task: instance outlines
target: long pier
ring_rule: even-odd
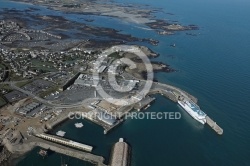
[[[100,156],[97,156],[93,154],[85,152],[71,148],[65,148],[65,146],[57,144],[47,141],[42,140],[44,141],[40,142],[39,142],[34,146],[38,146],[44,149],[49,149],[55,152],[69,156],[75,158],[92,163],[98,166],[107,166],[102,162],[104,162],[104,158]]]
[[[124,142],[123,138],[120,138],[119,142],[118,142],[114,145],[111,157],[110,166],[128,166],[130,163],[130,149],[129,145],[125,142]]]
[[[223,133],[223,129],[219,126],[218,126],[216,122],[215,122],[208,116],[206,116],[206,119],[207,123],[217,134],[222,135]]]
[[[57,143],[61,144],[75,148],[86,151],[91,152],[93,148],[92,146],[86,145],[81,143],[75,142],[74,141],[63,138],[60,138],[56,136],[52,135],[44,134],[44,133],[42,134],[35,134],[35,136],[40,138],[44,139]]]
[[[198,100],[198,99],[184,91],[180,89],[170,85],[158,83],[154,83],[152,88],[150,92],[150,94],[154,94],[159,93],[163,95],[168,98],[174,102],[178,102],[179,97],[185,98],[192,101],[197,104]],[[208,116],[206,116],[206,122],[217,134],[222,135],[223,133],[223,129],[215,122]]]
[[[75,148],[70,147],[65,145],[41,138],[33,136],[32,136],[28,138],[30,139],[28,140],[24,140],[24,142],[23,143],[14,145],[10,143],[7,139],[4,139],[4,144],[5,146],[11,153],[22,154],[26,153],[30,151],[34,148],[36,147],[40,147],[44,149],[48,149],[57,153],[63,154],[71,157],[75,158],[92,163],[96,165],[97,166],[108,166],[104,164],[104,159],[102,156],[98,156],[84,151],[78,150]]]

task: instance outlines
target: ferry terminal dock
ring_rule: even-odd
[[[87,161],[94,163],[98,165],[104,165],[104,158],[100,156],[97,156],[88,152],[77,150],[68,146],[63,146],[55,142],[51,142],[51,141],[32,136],[31,137],[27,137],[28,139],[22,138],[23,142],[22,144],[16,143],[18,144],[13,144],[8,140],[4,139],[4,144],[10,152],[15,153],[24,153],[29,151],[35,147],[39,146],[45,149],[50,149],[56,152],[68,155],[82,160]],[[161,94],[174,102],[178,102],[178,97],[181,95],[197,103],[198,100],[194,97],[183,91],[178,88],[164,84],[158,83],[154,83],[151,90],[148,94]],[[101,123],[92,119],[87,119],[104,127],[105,135],[112,129],[122,123],[123,121],[122,117],[127,113],[128,113],[132,110],[140,110],[150,105],[155,99],[151,97],[147,97],[139,103],[136,104],[132,107],[126,107],[126,109],[122,109],[121,120],[116,123],[115,125],[111,126]],[[68,119],[68,116],[69,110],[61,113],[56,119],[50,120],[43,126],[39,129],[40,133],[44,133],[53,128],[57,125]],[[224,130],[218,126],[208,115],[206,118],[208,124],[217,134],[222,135]],[[84,111],[89,111],[87,108],[81,109]]]
[[[68,114],[72,108],[79,108],[79,110],[87,112],[98,110],[108,114],[109,113],[115,112],[119,115],[119,119],[114,123],[109,121],[108,122],[104,119],[98,119],[90,117],[87,117],[87,119],[103,127],[104,129],[104,134],[106,134],[112,129],[116,127],[123,122],[123,116],[131,111],[136,110],[140,110],[144,108],[148,108],[150,105],[150,103],[154,101],[154,98],[147,96],[138,103],[131,105],[132,106],[117,107],[111,104],[102,104],[100,105],[91,103],[98,101],[99,104],[101,99],[89,98],[83,101],[76,104],[70,105],[54,104],[38,97],[23,89],[16,87],[11,81],[10,85],[15,89],[18,90],[40,102],[46,105],[47,104],[54,109],[63,109],[65,110],[54,119],[46,122],[41,126],[40,130],[40,134],[45,133],[52,128],[62,122],[68,119]],[[154,81],[153,84],[150,91],[149,90],[149,95],[154,94],[161,94],[174,102],[178,102],[179,97],[182,97],[188,100],[192,100],[197,105],[198,99],[186,92],[176,87],[166,84],[159,83]],[[211,118],[207,117],[207,123],[217,134],[222,135],[223,131]],[[9,146],[10,151],[15,152],[10,145],[14,144],[8,140],[5,140],[4,143]],[[84,159],[98,163],[102,163],[99,158],[97,159],[88,159],[85,157]],[[25,141],[19,146],[24,146],[29,143],[30,139],[29,141]],[[139,80],[143,85],[145,82],[145,80]],[[49,139],[50,142],[56,139]],[[55,141],[61,143],[64,141],[59,141]],[[10,140],[16,140],[15,138]],[[38,140],[33,142],[39,142]],[[71,144],[66,146],[72,146]],[[71,147],[67,147],[68,150]],[[29,137],[24,137],[27,138]],[[32,144],[35,145],[37,144]],[[33,147],[35,146],[30,146]],[[90,154],[92,153],[87,153]],[[78,157],[81,158],[83,157]]]

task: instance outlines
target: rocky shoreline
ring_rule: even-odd
[[[113,45],[117,45],[132,42],[137,42],[148,43],[152,45],[158,45],[159,41],[155,40],[151,38],[141,38],[135,37],[129,34],[124,34],[119,30],[111,28],[101,27],[90,25],[86,23],[82,23],[69,20],[61,16],[45,15],[47,16],[37,15],[33,15],[32,13],[28,12],[23,13],[22,11],[13,9],[6,9],[0,12],[4,20],[16,22],[19,25],[20,29],[24,29],[28,27],[32,27],[37,30],[41,31],[47,32],[56,36],[60,36],[60,39],[43,36],[37,33],[35,34],[31,34],[29,42],[23,42],[16,40],[1,43],[8,47],[21,48],[35,48],[39,47],[42,49],[52,49],[57,52],[61,47],[56,46],[58,42],[63,43],[64,48],[72,47],[72,44],[75,45],[81,41],[86,41],[86,47],[91,49],[91,47],[95,48],[99,46],[103,43],[103,47],[109,47]]]
[[[10,44],[0,44],[0,49],[2,46],[12,48],[41,49],[46,49],[58,51],[59,50],[66,50],[79,45],[84,49],[90,48],[99,49],[103,49],[114,45],[118,45],[133,42],[143,42],[153,45],[157,45],[159,41],[152,39],[135,37],[129,34],[124,34],[120,31],[115,29],[102,27],[93,26],[86,23],[81,23],[69,20],[61,16],[56,16],[48,15],[44,16],[38,15],[32,15],[32,11],[40,9],[30,8],[24,12],[13,9],[6,9],[0,13],[4,19],[14,20],[18,21],[19,29],[12,32],[27,32],[28,38],[24,38],[26,42],[21,41],[16,33],[12,37],[8,38],[9,32],[0,39],[11,39]],[[131,21],[140,24],[144,24],[152,29],[156,30],[159,34],[166,35],[174,34],[174,32],[179,31],[194,30],[199,28],[193,25],[183,26],[175,23],[171,24],[163,20],[159,20],[153,19],[151,14],[152,10],[127,10],[126,6],[121,6],[117,4],[111,4],[107,5],[101,4],[96,4],[95,2],[89,1],[89,5],[98,12],[96,12],[89,10],[82,13],[78,11],[85,5],[83,3],[80,7],[72,5],[66,6],[59,6],[55,4],[49,7],[53,9],[71,13],[74,8],[74,13],[79,12],[79,14],[103,15],[111,17],[115,17]],[[28,144],[25,146],[19,146],[20,152],[14,147],[9,147],[9,149],[14,151],[8,151],[8,146],[0,148],[0,166],[16,165],[32,148],[36,145],[33,141],[34,145]],[[127,72],[140,79],[147,79],[147,74],[145,66],[141,60],[129,55],[132,60],[136,62],[138,69],[134,70],[126,69]],[[164,72],[168,73],[176,71],[167,64],[152,61],[153,72]],[[157,58],[159,55],[149,48],[140,45],[140,49],[150,58]],[[48,6],[52,4],[45,4],[45,1],[39,1],[34,0],[33,3]],[[112,8],[108,11],[102,12],[110,7],[121,9],[120,11],[112,12]],[[27,30],[26,27],[38,28],[35,31]],[[22,33],[20,37],[26,37]],[[87,22],[91,22],[94,20],[87,20]],[[21,152],[27,152],[22,154]],[[26,2],[26,0],[21,1]]]
[[[126,70],[129,73],[135,77],[140,79],[144,79],[147,80],[147,71],[145,67],[145,65],[140,58],[135,55],[128,53],[124,53],[123,56],[132,60],[132,61],[136,63],[137,68],[132,70],[127,67]],[[153,68],[153,71],[154,73],[159,72],[163,72],[167,73],[176,72],[176,70],[170,67],[170,65],[155,61],[151,61],[151,64]],[[138,47],[151,59],[160,56],[160,55],[156,53],[152,50],[146,47],[142,46]],[[158,80],[153,80],[156,81]]]
[[[177,23],[176,22],[172,23],[168,22],[164,20],[160,20],[159,19],[155,20],[155,22],[146,23],[147,26],[159,32],[158,33],[158,34],[163,35],[172,35],[176,32],[181,31],[198,30],[199,28],[198,26],[194,25],[190,25],[184,26]]]
[[[22,0],[22,2],[29,3],[36,5],[41,5],[53,10],[61,11],[66,13],[70,13],[87,15],[106,16],[111,17],[118,18],[127,22],[139,24],[143,24],[156,31],[161,35],[169,35],[174,34],[174,32],[190,30],[195,30],[200,29],[195,25],[189,25],[185,26],[178,24],[174,21],[171,23],[164,20],[155,18],[154,13],[162,11],[159,9],[153,8],[149,9],[147,5],[143,6],[134,4],[129,5],[125,5],[122,3],[116,3],[114,2],[110,3],[106,3],[103,1],[98,2],[94,1],[88,1],[84,3],[79,0],[75,0],[73,4],[73,2],[62,3],[58,3],[51,1],[47,2],[42,0],[35,0],[31,2],[27,0]],[[157,42],[151,40],[151,44],[157,45]],[[171,13],[167,13],[165,14],[174,15]],[[13,1],[19,2],[21,1],[14,0]]]
[[[6,166],[10,165],[10,161],[12,160],[10,160],[13,156],[11,152],[10,152],[3,146],[1,147],[0,145],[0,165],[2,166]]]

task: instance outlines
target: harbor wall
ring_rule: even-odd
[[[90,162],[98,166],[105,166],[107,165],[103,164],[104,160],[104,158],[93,154],[78,150],[68,147],[55,143],[38,138],[34,137],[36,138],[32,137],[33,141],[13,146],[7,141],[4,141],[4,144],[7,149],[13,154],[17,154],[22,155],[32,150],[36,147],[40,147],[44,149],[49,149],[55,152],[69,156],[75,158],[89,162]]]

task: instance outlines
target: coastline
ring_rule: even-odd
[[[9,150],[10,151],[14,152],[11,156],[7,161],[6,163],[8,163],[12,162],[13,163],[17,163],[21,160],[31,151],[41,143],[28,142],[30,143],[25,143],[22,145],[15,146],[15,149],[12,145],[8,144],[5,144],[5,145]],[[47,122],[45,128],[42,129],[42,128],[38,130],[48,133],[47,132],[49,133],[56,129],[59,125],[68,120],[68,115],[67,117],[68,111],[65,110],[63,114],[59,115],[61,117],[59,117],[55,120]],[[153,89],[152,89],[150,93],[154,92],[155,95],[155,92],[159,94],[163,94],[165,95],[164,88],[166,85],[166,89],[171,88],[175,89],[175,90],[179,91],[179,93],[184,95],[184,94],[189,97],[196,103],[197,103],[197,99],[191,95],[186,92],[181,90],[182,89],[176,88],[174,87],[166,84],[158,83],[155,82],[154,84],[156,84],[153,86],[160,86],[164,89],[155,88]],[[171,97],[173,96],[169,96],[169,94],[166,94],[166,97],[175,102]],[[22,153],[24,154],[21,154]]]
[[[127,6],[122,3],[111,2],[110,4],[100,3],[91,2],[91,1],[86,4],[80,3],[82,1],[76,0],[75,5],[78,6],[73,8],[69,7],[65,7],[69,5],[66,3],[62,5],[52,2],[48,3],[44,1],[40,1],[36,0],[32,2],[26,0],[22,0],[21,2],[24,2],[28,4],[37,5],[45,7],[49,9],[57,11],[61,11],[65,13],[70,13],[88,15],[104,16],[116,18],[123,20],[129,23],[134,23],[138,25],[144,25],[148,27],[152,30],[155,30],[158,34],[163,35],[171,35],[178,31],[197,30],[200,28],[196,25],[191,24],[189,25],[182,25],[178,24],[174,21],[168,21],[161,19],[157,19],[154,14],[154,13],[158,12],[162,12],[161,9],[151,7],[151,9],[146,8],[142,6],[134,5],[136,6],[130,6],[132,5]],[[20,1],[13,0],[11,1],[20,3]],[[113,11],[112,9],[116,8],[119,10]],[[157,42],[153,44],[157,45]]]
[[[18,153],[13,153],[13,154],[9,159],[8,161],[14,162],[18,162],[17,163],[25,157],[30,151],[36,147],[37,147],[36,143],[32,142],[29,147],[31,149],[27,149],[23,148],[24,152],[24,154],[22,155]],[[169,65],[161,63],[162,62],[152,62],[153,65],[155,65],[154,72],[163,72],[161,71],[168,72],[173,72],[174,70],[169,67]],[[51,125],[47,125],[46,123],[46,128],[49,129],[48,131],[52,130],[62,123],[66,121],[68,119],[64,117],[65,118],[60,119],[57,123]],[[150,49],[148,48],[146,49],[149,49],[148,54],[150,54],[149,58],[154,58],[160,56],[160,55],[155,53]],[[127,35],[123,36],[126,37],[131,38],[127,40],[133,40],[135,39],[131,37],[133,36]],[[138,72],[140,75],[141,73],[142,78],[145,78],[145,75],[142,70],[142,72]],[[153,45],[157,41],[152,41]],[[115,31],[115,29],[112,30],[116,32],[118,32],[119,31]],[[120,37],[119,35],[121,34],[118,34],[119,38]],[[144,40],[148,40],[146,39],[141,39]],[[95,47],[97,44],[94,45],[94,46]],[[106,30],[105,27],[104,30]],[[112,42],[111,46],[113,44]],[[95,28],[94,30],[96,30]]]
[[[187,25],[193,23],[201,28],[197,31],[177,32],[173,35],[160,36],[153,31],[149,31],[145,29],[140,29],[133,26],[129,27],[125,22],[115,24],[117,20],[112,18],[105,21],[107,17],[100,17],[100,19],[94,19],[93,24],[116,27],[116,30],[120,26],[123,32],[141,37],[145,35],[150,36],[160,41],[159,45],[154,47],[145,43],[143,43],[161,54],[157,59],[152,59],[152,61],[159,61],[169,65],[179,71],[170,74],[158,72],[155,77],[159,82],[171,84],[184,90],[195,96],[199,99],[198,103],[202,110],[215,120],[224,130],[225,135],[219,136],[207,125],[203,126],[194,120],[177,104],[168,100],[164,96],[158,95],[151,95],[157,99],[145,112],[178,112],[182,114],[181,120],[130,120],[125,122],[107,136],[103,135],[102,128],[93,124],[83,121],[85,126],[81,129],[76,129],[73,122],[67,121],[57,128],[64,131],[73,139],[95,145],[94,153],[101,155],[108,159],[111,145],[118,140],[118,136],[124,137],[133,147],[132,151],[133,153],[131,166],[141,166],[150,165],[154,166],[163,165],[184,165],[188,163],[194,166],[199,166],[199,162],[208,165],[243,165],[247,166],[250,162],[249,153],[250,148],[248,142],[250,136],[247,131],[250,129],[248,105],[250,79],[250,75],[248,72],[250,59],[249,52],[249,31],[247,30],[250,26],[246,19],[250,12],[248,8],[250,1],[242,3],[234,1],[206,1],[206,3],[199,1],[162,1],[157,2],[150,0],[143,1],[137,0],[129,0],[125,2],[120,0],[115,1],[126,3],[144,3],[149,5],[149,7],[161,7],[164,13],[156,13],[158,16],[167,20],[174,20],[182,25]],[[38,161],[41,157],[37,154],[38,148],[28,154],[27,158],[23,159],[18,166],[37,165],[35,166],[55,165],[59,166],[60,154],[53,155],[44,160]],[[24,13],[26,7],[21,4],[4,5],[0,7],[11,8],[17,6],[21,11],[24,6]],[[77,165],[77,159],[70,158],[68,165],[80,166],[80,161]],[[77,14],[72,16],[83,18],[97,18],[89,15],[87,16]],[[44,12],[44,7],[37,6],[46,15],[52,11]],[[1,45],[0,48],[8,49],[5,46]],[[164,14],[172,12],[171,16]],[[94,47],[101,43],[97,43],[92,45]],[[175,48],[169,45],[177,44]]]

